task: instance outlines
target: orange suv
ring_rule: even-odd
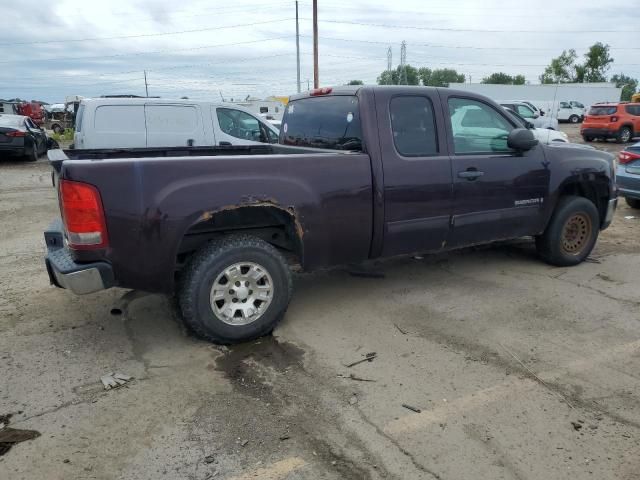
[[[596,104],[591,107],[581,126],[581,135],[586,142],[590,142],[596,138],[614,138],[620,143],[627,143],[636,135],[640,135],[640,103],[619,102],[621,103],[608,103]]]

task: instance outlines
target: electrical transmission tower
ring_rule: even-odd
[[[392,48],[393,47],[389,46],[387,52],[387,71],[391,71],[392,69]]]
[[[401,69],[400,73],[399,84],[405,85],[409,82],[407,81],[406,64],[406,41],[402,41],[401,46],[401,56],[400,61]]]

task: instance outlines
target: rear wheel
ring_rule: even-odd
[[[578,115],[571,115],[569,118],[569,122],[574,124],[579,123],[580,119]]]
[[[26,156],[26,160],[30,162],[34,162],[38,160],[38,156],[37,145],[33,143],[28,154]]]
[[[558,266],[571,266],[581,263],[591,252],[598,238],[600,220],[597,208],[591,201],[583,197],[575,196],[566,196],[560,200],[544,233],[536,238],[536,245],[539,255],[548,263]]]
[[[64,130],[60,125],[56,124],[55,123],[52,127],[53,132],[57,134],[61,134],[65,131]]]
[[[625,200],[628,205],[632,208],[636,209],[640,209],[640,199],[626,197]]]
[[[246,341],[268,334],[283,316],[288,306],[292,291],[292,278],[287,262],[277,249],[260,239],[246,235],[233,235],[211,242],[195,254],[186,267],[178,291],[178,300],[184,323],[199,336],[216,343],[228,344]]]
[[[620,129],[617,135],[617,139],[618,143],[626,143],[630,141],[632,137],[632,132],[630,128],[625,126]]]
[[[594,138],[592,136],[588,135],[583,135],[583,140],[586,142],[592,142]]]

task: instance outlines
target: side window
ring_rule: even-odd
[[[268,137],[268,143],[278,143],[279,139],[279,135],[270,129],[265,126],[264,128]]]
[[[392,130],[396,150],[402,155],[407,157],[436,155],[438,151],[437,135],[432,103],[428,98],[420,96],[404,96],[392,98],[390,105],[390,110]]]
[[[626,112],[634,116],[640,116],[640,106],[632,105],[626,105],[625,108]]]
[[[254,117],[245,112],[239,110],[224,108],[218,108],[216,112],[219,124],[222,131],[227,134],[236,138],[258,142],[262,141],[260,131],[260,125],[258,120]]]
[[[510,132],[514,128],[503,115],[490,106],[481,102],[469,99],[459,98],[449,98],[448,102],[455,152],[456,154],[479,153],[510,152],[511,150],[507,145],[507,138]]]
[[[534,112],[528,107],[524,105],[517,105],[517,113],[519,113],[522,117],[527,118],[534,118]]]

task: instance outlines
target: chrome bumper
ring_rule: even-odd
[[[606,229],[611,223],[613,219],[617,207],[618,199],[619,198],[615,198],[608,201],[607,210],[601,229]]]

